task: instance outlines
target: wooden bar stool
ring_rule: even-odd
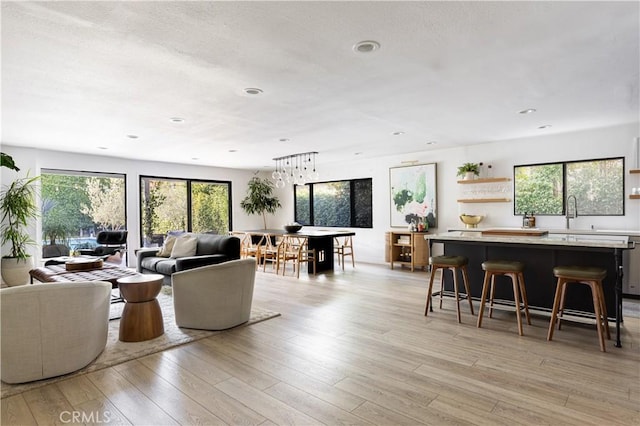
[[[485,274],[482,291],[480,310],[476,327],[480,328],[482,324],[483,314],[490,282],[490,306],[489,317],[492,318],[493,309],[499,307],[494,307],[494,298],[495,276],[502,275],[510,277],[512,281],[513,286],[515,309],[517,315],[517,319],[519,335],[523,336],[523,330],[521,316],[521,311],[524,310],[528,324],[531,325],[523,273],[525,266],[523,262],[516,261],[493,260],[495,261],[486,261],[482,263],[482,268],[485,272]]]
[[[548,342],[552,340],[554,330],[554,326],[557,320],[559,330],[564,309],[567,284],[571,283],[575,283],[588,285],[591,289],[598,336],[601,351],[606,352],[603,329],[605,330],[607,339],[610,339],[610,332],[608,323],[608,319],[604,295],[602,281],[606,276],[606,269],[595,267],[567,266],[558,266],[553,268],[554,276],[558,278],[553,307],[547,338]]]
[[[461,256],[436,256],[428,258],[431,269],[429,284],[426,301],[425,316],[427,316],[430,305],[433,285],[435,274],[438,269],[442,270],[440,297],[440,309],[442,309],[442,300],[444,289],[444,271],[448,270],[452,271],[454,291],[456,301],[457,315],[458,322],[460,323],[461,319],[458,289],[457,271],[461,269],[466,294],[470,307],[471,314],[473,315],[474,311],[470,293],[467,270],[468,258]]]

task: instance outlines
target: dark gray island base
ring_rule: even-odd
[[[621,347],[619,326],[622,316],[622,251],[633,248],[633,243],[629,243],[628,237],[603,235],[593,236],[580,236],[565,234],[546,235],[537,237],[521,236],[484,236],[479,232],[451,232],[426,236],[430,244],[443,242],[445,255],[465,255],[469,260],[470,290],[473,298],[480,299],[484,274],[481,265],[484,260],[515,260],[524,262],[526,266],[524,274],[529,308],[551,312],[555,295],[556,279],[553,275],[553,267],[559,265],[594,266],[606,269],[607,275],[603,283],[608,317],[616,319],[616,346]],[[593,302],[590,290],[587,286],[568,286],[565,312],[583,316],[594,316]],[[496,299],[514,300],[510,285],[496,286]],[[453,289],[450,274],[445,274],[445,291]],[[507,279],[505,276],[496,279]]]

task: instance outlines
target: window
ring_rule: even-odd
[[[608,215],[624,215],[624,158],[611,158],[546,164],[514,166],[514,191],[515,195],[514,214],[520,215],[526,212],[541,215],[561,215],[565,213],[567,206],[565,205],[567,196],[574,195],[577,201],[578,213],[583,216]]]
[[[372,178],[362,179],[325,182],[294,186],[295,208],[295,220],[302,225],[333,227],[351,227],[372,228]]]
[[[204,233],[227,234],[231,227],[231,182],[225,182],[140,176],[141,202],[141,214],[142,246],[147,247],[162,245],[165,235],[172,231],[183,231]]]
[[[43,245],[49,245],[60,244],[68,246],[71,250],[88,249],[96,246],[96,234],[102,230],[119,230],[126,229],[125,182],[125,175],[77,171],[42,169],[41,174],[42,227]]]

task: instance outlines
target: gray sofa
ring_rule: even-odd
[[[182,271],[204,266],[226,262],[231,260],[240,259],[240,239],[236,237],[232,236],[208,234],[191,234],[197,237],[196,256],[173,258],[157,256],[159,248],[142,249],[137,252],[137,271],[141,273],[155,273],[164,275],[164,285],[171,285],[171,275],[176,272]]]

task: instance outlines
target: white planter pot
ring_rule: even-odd
[[[16,286],[28,284],[30,280],[29,272],[34,266],[34,261],[32,257],[26,259],[8,258],[1,258],[1,273],[3,281],[9,286]]]
[[[475,173],[473,172],[466,172],[465,176],[465,180],[474,180],[475,178]]]

